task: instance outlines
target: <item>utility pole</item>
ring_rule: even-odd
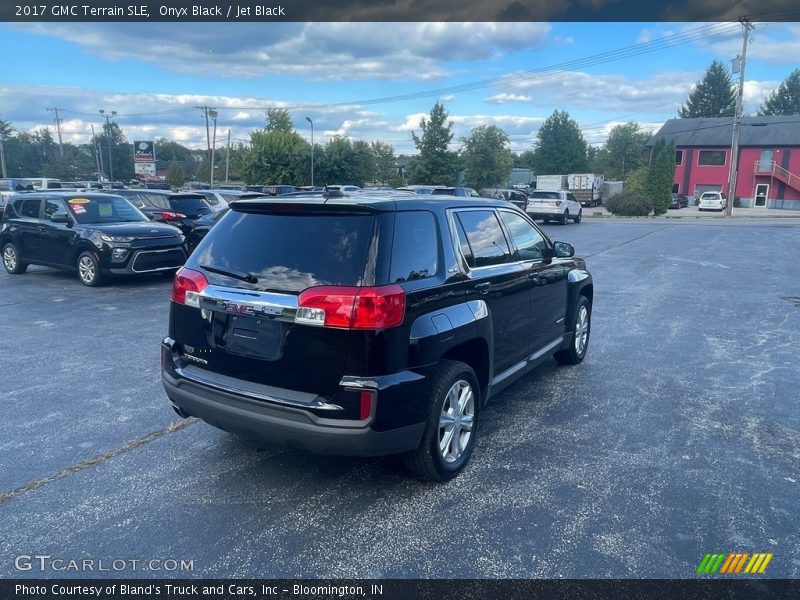
[[[6,167],[4,146],[5,136],[3,133],[0,133],[0,169],[2,173],[2,177],[7,179],[7,171]]]
[[[728,195],[725,212],[726,217],[732,216],[733,205],[736,194],[736,188],[738,171],[739,155],[739,144],[741,123],[741,119],[743,108],[743,90],[745,78],[746,58],[750,32],[755,28],[745,17],[740,20],[742,27],[743,44],[739,67],[739,83],[737,93],[737,99],[734,118],[731,151],[731,164],[729,173],[728,190]]]
[[[215,170],[214,166],[215,160],[216,133],[218,112],[214,109],[208,111],[209,116],[211,116],[213,120],[213,136],[211,150],[210,175],[210,185],[212,189],[214,185],[215,174]]]
[[[59,116],[58,111],[64,109],[60,109],[57,107],[51,108],[45,108],[49,112],[55,112],[55,122],[57,130],[59,144],[59,148],[61,159],[64,156],[61,125],[62,120]]]
[[[306,117],[306,119],[309,123],[311,127],[311,185],[313,189],[314,183],[314,125],[312,120],[310,117]]]
[[[231,133],[229,128],[227,135],[226,157],[225,176],[225,183],[229,183],[229,168],[230,146],[230,139],[231,139],[230,135]]]
[[[100,109],[99,113],[106,118],[106,132],[108,149],[109,161],[109,181],[114,182],[113,165],[112,151],[111,136],[111,119],[117,114],[116,111],[111,111],[110,115],[106,114],[105,109]]]
[[[98,141],[96,137],[94,127],[91,123],[92,137],[92,145],[95,158],[96,165],[98,169],[98,174],[101,179],[104,175],[104,171],[102,159],[102,154],[99,150],[99,146]]]
[[[209,122],[209,110],[212,110],[207,106],[196,106],[197,109],[203,110],[205,118],[206,133],[207,141],[207,161],[210,167],[212,158],[211,153],[211,144]]]

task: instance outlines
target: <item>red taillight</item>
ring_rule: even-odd
[[[187,217],[181,213],[177,213],[173,211],[161,211],[160,214],[162,218],[166,221],[178,221],[185,218]]]
[[[196,296],[208,286],[208,281],[203,273],[183,267],[179,269],[174,278],[171,296],[172,301],[181,304],[197,307],[199,307],[199,300]]]
[[[360,391],[360,414],[359,419],[364,420],[368,418],[371,414],[372,408],[372,398],[373,394],[368,391]]]
[[[322,286],[307,289],[300,293],[298,300],[299,307],[295,322],[306,324],[353,329],[380,329],[398,326],[403,322],[405,307],[405,292],[398,284],[377,287],[354,287]]]

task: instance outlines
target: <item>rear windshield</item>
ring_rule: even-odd
[[[534,199],[560,199],[560,195],[556,192],[534,192],[531,197]]]
[[[208,209],[208,206],[203,199],[196,197],[183,197],[179,198],[173,196],[170,200],[170,204],[173,209],[179,212],[189,215],[196,215],[200,211],[204,209]]]
[[[357,286],[362,284],[367,257],[373,236],[375,218],[370,215],[278,215],[245,213],[231,211],[210,231],[192,255],[190,263],[196,266],[205,265],[228,271],[253,275],[258,279],[257,288],[268,291],[299,292],[310,287],[322,285],[336,285]],[[208,273],[209,280],[227,279],[223,276]],[[241,282],[232,279],[224,284],[241,286]]]

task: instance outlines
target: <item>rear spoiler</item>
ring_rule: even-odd
[[[268,197],[263,199],[254,199],[236,200],[229,203],[229,208],[237,212],[264,214],[353,214],[370,215],[382,212],[387,209],[372,204],[353,202],[342,202],[342,198],[337,198],[335,203],[330,203],[324,198],[298,198],[292,201],[288,201],[277,197]]]

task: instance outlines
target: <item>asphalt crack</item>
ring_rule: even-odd
[[[610,251],[639,240],[643,238],[662,231],[669,226],[664,226],[660,228],[643,234],[620,243],[590,254],[582,255],[586,258],[590,258]]]
[[[88,468],[102,464],[116,457],[129,452],[170,434],[181,430],[197,422],[197,418],[192,417],[172,422],[166,427],[130,441],[121,446],[69,466],[48,476],[29,482],[10,491],[0,494],[0,505],[50,484],[78,473]]]

